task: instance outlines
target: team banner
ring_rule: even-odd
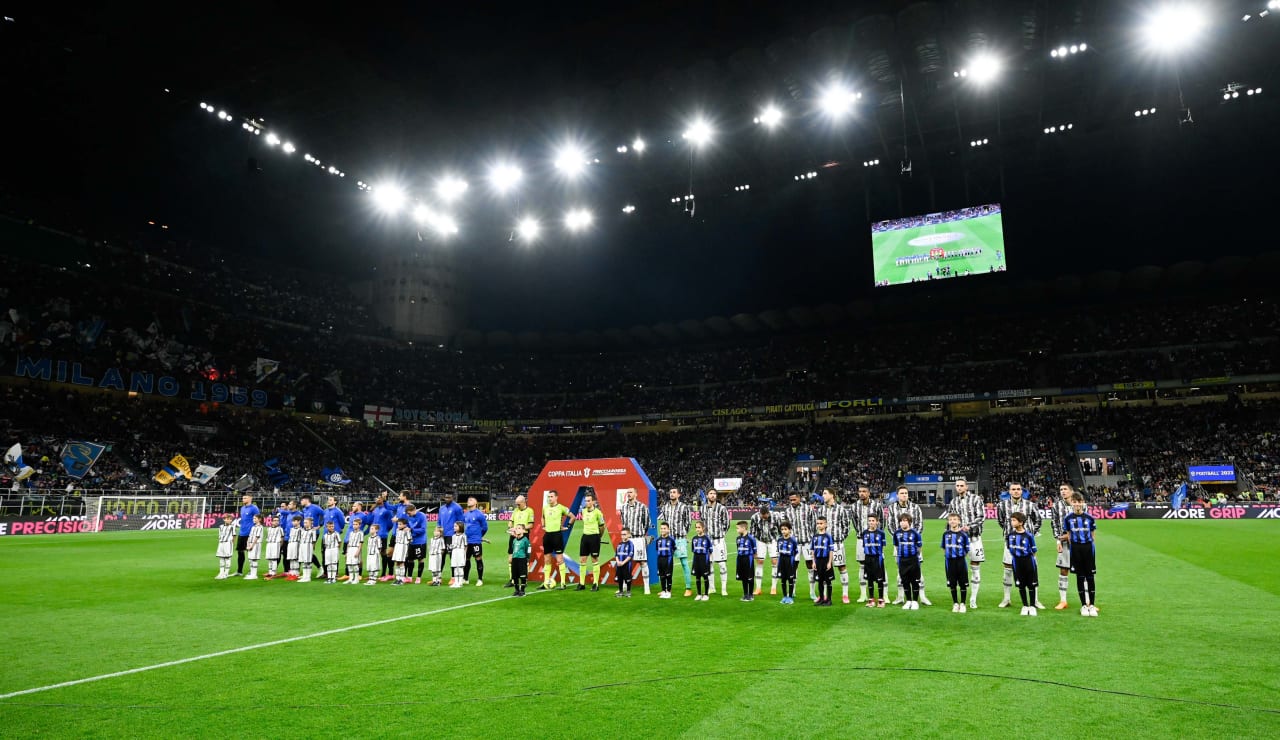
[[[322,469],[322,482],[327,485],[336,486],[346,486],[351,483],[351,479],[346,476],[344,472],[340,467],[335,466],[331,468],[326,467]]]
[[[214,466],[203,464],[197,466],[192,479],[193,483],[204,485],[209,484],[222,468],[221,466]]]
[[[146,395],[160,395],[166,397],[177,397],[182,393],[183,383],[174,376],[118,367],[108,367],[97,377],[87,374],[83,363],[47,357],[20,356],[16,360],[14,375],[18,377],[69,383],[79,386],[94,387]],[[219,382],[191,381],[187,396],[190,400],[266,408],[269,401],[268,392],[260,389],[251,390]]]
[[[6,452],[4,458],[5,464],[15,481],[23,481],[35,474],[35,470],[30,466],[25,464],[23,457],[22,448],[20,444],[13,444]]]
[[[622,525],[621,512],[630,489],[636,490],[636,500],[649,508],[651,532],[641,533],[648,537],[656,530],[658,519],[658,496],[655,488],[635,458],[613,458],[585,460],[561,460],[548,462],[529,490],[526,499],[535,513],[533,530],[529,535],[531,543],[529,580],[542,580],[541,568],[531,567],[542,560],[544,528],[542,510],[550,491],[557,491],[559,503],[568,507],[576,516],[587,493],[593,494],[604,516],[610,544],[619,543]],[[616,581],[615,564],[611,561],[601,565],[601,583]],[[582,578],[578,562],[567,548],[563,557],[569,570]],[[650,563],[657,563],[656,550],[650,539],[647,549]],[[563,543],[568,544],[572,530],[572,525],[563,531]],[[650,581],[656,584],[658,575],[656,567],[650,567]],[[634,542],[638,533],[632,533]]]
[[[189,463],[183,455],[176,455],[166,464],[162,465],[162,469],[156,473],[153,477],[156,482],[162,485],[169,485],[179,478],[186,477],[189,481],[192,477],[192,471]]]
[[[85,441],[68,441],[64,446],[60,455],[62,464],[68,476],[78,480],[83,479],[105,450],[107,446]]]

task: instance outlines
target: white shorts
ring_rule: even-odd
[[[756,556],[756,560],[762,560],[767,558],[776,560],[778,556],[777,542],[763,542],[757,541]]]
[[[452,568],[463,568],[466,563],[466,550],[451,550],[450,564]]]
[[[297,560],[299,551],[299,543],[291,539],[287,544],[287,559],[292,560]]]
[[[807,543],[801,543],[799,546],[800,561],[808,562],[813,560],[813,553],[811,544]]]
[[[846,566],[846,562],[845,547],[843,543],[835,543],[832,548],[831,555],[831,566],[834,568],[841,568]]]
[[[443,558],[443,553],[434,553],[429,556],[428,568],[431,572],[436,573],[440,572],[442,570],[444,557]]]
[[[647,546],[648,542],[646,536],[640,536],[638,537],[633,537],[631,541],[635,544],[633,562],[643,562],[647,563]]]
[[[1003,565],[1011,567],[1013,563],[1012,555],[1006,544],[1003,554],[1003,560],[1002,558]]]
[[[970,561],[975,564],[983,562],[985,559],[984,545],[980,537],[978,538],[971,538],[969,550]]]
[[[276,561],[280,559],[280,543],[268,543],[266,550],[266,559],[270,561]]]
[[[224,558],[232,556],[232,543],[228,541],[229,542],[219,542],[216,553],[216,557]]]
[[[1056,567],[1063,569],[1070,569],[1070,546],[1066,543],[1062,543],[1063,547],[1061,552],[1057,553],[1056,562]]]
[[[338,564],[340,559],[339,556],[340,551],[336,548],[327,548],[324,552],[324,561],[326,565],[334,564],[334,565]]]
[[[855,560],[860,564],[864,563],[866,558],[864,550],[864,543],[860,538],[856,541]]]
[[[712,548],[710,558],[710,562],[727,562],[727,556],[726,543],[724,538],[712,539]]]

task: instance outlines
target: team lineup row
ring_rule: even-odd
[[[800,562],[808,571],[809,595],[816,605],[830,606],[837,571],[845,605],[850,602],[845,543],[852,531],[858,566],[859,602],[873,608],[886,606],[886,549],[897,563],[898,602],[909,611],[931,603],[923,592],[923,515],[904,486],[887,506],[873,500],[865,485],[853,505],[840,504],[831,490],[824,491],[822,504],[814,508],[792,494],[789,504],[776,513],[767,505],[737,524],[735,576],[742,584],[744,602],[762,594],[765,562],[770,564],[772,596],[782,589],[782,603],[793,604]],[[472,498],[462,516],[452,521],[452,537],[438,525],[427,547],[426,516],[402,497],[385,534],[380,523],[362,524],[387,504],[383,498],[366,518],[354,515],[348,533],[326,514],[323,530],[316,528],[315,518],[298,512],[263,519],[246,495],[238,530],[229,513],[219,531],[220,580],[229,577],[232,545],[252,564],[247,579],[256,579],[260,549],[265,538],[269,580],[279,573],[289,580],[311,581],[313,565],[323,568],[325,582],[367,583],[421,583],[424,566],[429,566],[432,585],[441,585],[447,552],[451,588],[468,584],[473,564],[477,572],[476,586],[483,585],[483,550],[489,522]],[[680,492],[673,488],[662,505],[654,545],[661,599],[672,597],[675,562],[683,569],[686,596],[705,601],[716,592],[713,569],[719,569],[720,593],[728,596],[728,512],[711,491],[697,511],[680,501]],[[566,588],[570,580],[564,559],[564,533],[573,523],[582,522],[578,591],[601,586],[601,537],[608,534],[603,514],[590,494],[577,515],[558,502],[558,493],[548,490],[543,507],[543,589]],[[976,608],[985,554],[981,535],[986,516],[983,501],[958,480],[940,545],[944,552],[946,578],[956,613]],[[1083,616],[1096,616],[1094,522],[1082,498],[1063,484],[1049,516],[1056,544],[1060,609],[1066,609],[1070,573],[1074,573]],[[1035,616],[1040,608],[1036,537],[1042,524],[1040,514],[1016,483],[996,508],[1004,542],[1002,607],[1010,606],[1012,588],[1017,585],[1025,616]],[[613,560],[618,597],[629,597],[636,576],[649,594],[649,507],[637,501],[633,489],[620,509],[623,525]],[[534,512],[520,496],[513,511],[508,547],[512,587],[518,597],[526,593]],[[312,552],[317,540],[322,544],[323,564]],[[346,575],[337,576],[345,556]],[[418,577],[411,575],[416,560]]]

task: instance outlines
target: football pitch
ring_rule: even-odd
[[[932,272],[939,267],[951,267],[954,277],[969,272],[976,274],[987,274],[993,268],[1000,270],[1006,266],[1002,226],[1002,214],[998,213],[960,221],[929,225],[873,234],[874,275],[877,285],[886,281],[891,285],[910,282],[914,279],[927,280]],[[952,259],[931,260],[900,266],[894,261],[913,255],[928,254],[931,248],[929,244],[912,245],[911,240],[945,234],[959,235],[948,241],[942,241],[933,246],[949,251],[971,248],[983,248],[982,254]]]
[[[1280,530],[1273,521],[1100,521],[1098,536],[1098,619],[1081,618],[1072,579],[1069,611],[1044,610],[1035,619],[995,606],[1002,596],[999,561],[985,564],[979,610],[954,615],[943,580],[936,522],[927,529],[924,571],[931,606],[916,612],[838,604],[814,609],[802,575],[795,606],[764,596],[749,604],[717,595],[705,604],[681,597],[683,577],[677,565],[675,599],[615,599],[612,590],[533,592],[525,599],[507,598],[504,527],[492,527],[485,586],[459,589],[230,580],[216,582],[215,531],[140,532],[0,538],[6,585],[0,595],[0,619],[10,648],[0,680],[0,722],[9,737],[399,736],[441,734],[457,737],[825,737],[858,733],[922,736],[1141,737],[1280,737]],[[1057,602],[1052,540],[1040,535],[1042,602]],[[987,553],[999,553],[998,535],[988,529]]]

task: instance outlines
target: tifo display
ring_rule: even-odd
[[[874,223],[871,228],[875,286],[886,286],[965,276],[1003,272],[1007,266],[1005,251],[1001,206],[997,203]]]

